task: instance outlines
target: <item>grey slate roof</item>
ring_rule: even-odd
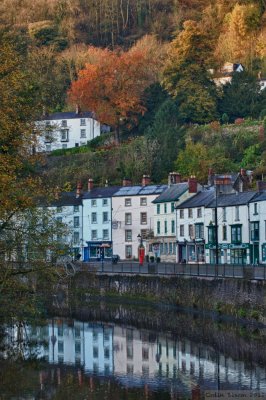
[[[98,187],[94,188],[90,191],[83,194],[83,200],[90,199],[105,198],[109,198],[113,196],[121,187],[119,186],[110,186],[106,187]]]
[[[92,112],[81,112],[77,114],[75,111],[70,111],[72,112],[59,112],[43,116],[42,119],[45,120],[58,120],[75,119],[88,118],[92,118],[93,114]]]
[[[153,199],[153,203],[160,203],[177,201],[182,194],[188,190],[188,183],[186,182],[182,183],[174,184],[164,191],[154,200]]]
[[[50,206],[58,207],[67,206],[82,205],[82,196],[76,197],[76,192],[72,191],[74,192],[63,192],[59,194],[59,199],[55,199],[50,202],[49,205]]]
[[[161,194],[162,192],[168,188],[168,186],[166,185],[148,185],[146,186],[129,186],[121,187],[114,195],[114,197],[125,196],[140,196],[138,195],[144,196],[148,195]]]
[[[203,191],[199,192],[189,199],[183,202],[177,207],[178,209],[189,208],[200,207],[204,206],[206,207],[213,199],[215,195],[215,192],[213,188],[210,188],[210,189]]]
[[[217,206],[220,207],[243,205],[248,204],[253,198],[256,194],[257,192],[252,191],[248,191],[246,192],[242,192],[230,194],[224,194],[226,195],[220,194],[218,197],[217,202]],[[208,205],[207,207],[212,208],[216,206],[216,199],[214,198]]]
[[[253,199],[249,202],[254,203],[252,202],[266,201],[266,191],[261,191],[263,192],[257,192]]]

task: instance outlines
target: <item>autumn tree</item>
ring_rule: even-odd
[[[49,226],[44,226],[40,209],[35,202],[52,194],[52,190],[42,178],[39,171],[42,159],[32,151],[37,139],[35,121],[39,111],[35,109],[36,91],[29,76],[25,71],[26,60],[18,54],[13,46],[0,36],[0,171],[0,293],[1,303],[13,297],[28,293],[26,281],[18,278],[22,276],[35,276],[36,280],[42,276],[50,279],[54,274],[54,262],[48,263],[45,256],[47,252],[54,253],[55,259],[60,253],[60,245],[55,239],[54,235],[56,227],[48,212],[46,216]],[[14,260],[20,268],[10,268]],[[27,266],[23,262],[27,260]]]
[[[179,121],[184,122],[205,123],[215,119],[217,114],[216,109],[216,91],[213,83],[208,76],[207,69],[211,62],[211,53],[212,51],[207,33],[202,32],[195,21],[186,21],[184,24],[184,29],[172,43],[168,54],[169,56],[163,74],[162,84],[167,91],[175,100],[178,106]]]
[[[243,63],[247,69],[252,70],[254,67],[254,61],[259,55],[259,50],[257,47],[258,37],[260,32],[261,14],[262,9],[258,3],[252,2],[249,4],[236,4],[232,11],[225,16],[224,22],[218,42],[216,52],[216,56],[220,61],[220,63],[227,61]]]
[[[69,99],[72,104],[78,103],[84,109],[93,110],[100,122],[112,125],[115,129],[117,140],[119,140],[120,131],[123,126],[128,125],[132,125],[136,121],[137,115],[145,112],[145,108],[143,99],[143,95],[146,88],[158,79],[158,73],[160,65],[162,61],[162,48],[153,37],[145,37],[134,46],[128,52],[118,51],[111,51],[107,49],[101,50],[91,47],[88,50],[90,61],[86,65],[85,69],[80,70],[77,81],[73,81],[69,94]]]

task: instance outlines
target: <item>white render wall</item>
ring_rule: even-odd
[[[86,145],[88,140],[89,141],[101,135],[100,123],[96,120],[92,118],[86,118],[82,118],[82,116],[77,116],[77,118],[65,119],[48,120],[38,121],[37,125],[43,133],[39,138],[39,143],[37,147],[37,152],[46,152],[58,149],[67,148],[72,148],[78,146]],[[51,135],[53,139],[52,142],[45,142],[45,130],[46,124],[49,124],[49,130],[51,126],[52,131]],[[65,130],[66,128],[68,131],[68,141],[61,141],[61,129]],[[81,130],[85,130],[85,137],[82,137]],[[85,125],[81,125],[81,119],[85,119]],[[62,121],[66,121],[66,126],[63,126]]]
[[[79,208],[77,212],[73,205],[69,205],[67,206],[57,207],[53,207],[49,208],[54,212],[54,217],[61,220],[63,224],[67,225],[68,229],[68,235],[64,238],[64,242],[69,245],[73,248],[79,248],[80,255],[82,252],[83,229],[83,205],[76,206]],[[74,232],[78,232],[79,240],[77,241],[74,240]],[[75,226],[74,219],[77,216],[79,221],[79,226]]]
[[[142,230],[154,230],[154,218],[153,213],[154,213],[152,201],[159,195],[157,194],[153,195],[117,196],[112,197],[112,206],[113,210],[112,214],[113,222],[112,236],[113,240],[113,254],[118,254],[122,260],[126,259],[125,246],[127,245],[132,246],[132,258],[138,259],[138,249],[140,243],[138,237]],[[131,213],[132,219],[132,224],[128,226],[125,222],[125,213]],[[125,230],[132,230],[132,240],[127,242],[125,240]],[[147,213],[147,224],[141,224],[140,215],[142,212]],[[147,206],[140,205],[140,198],[147,198]],[[131,198],[131,206],[125,206],[125,199]],[[144,246],[146,245],[145,239],[143,242]],[[147,249],[145,249],[145,254],[147,253]]]
[[[97,241],[101,241],[105,240],[110,241],[112,240],[112,198],[96,198],[94,199],[83,199],[83,204],[84,210],[83,208],[84,222],[84,246],[86,246],[86,242],[95,240]],[[103,223],[103,213],[108,211],[108,221]],[[97,217],[97,223],[92,223],[92,213],[96,213]],[[92,239],[92,230],[97,230],[97,239]],[[103,230],[105,230],[108,229],[108,238],[103,239]],[[104,199],[108,203],[104,205]],[[94,201],[97,205],[92,205]]]

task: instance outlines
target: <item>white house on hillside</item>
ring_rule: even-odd
[[[91,112],[80,112],[77,108],[76,112],[60,112],[43,116],[42,120],[37,122],[37,126],[41,133],[37,147],[37,152],[49,152],[58,149],[65,149],[82,146],[87,144],[87,142],[101,135],[101,124],[94,118],[94,114]]]

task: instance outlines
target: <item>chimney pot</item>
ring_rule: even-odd
[[[82,190],[82,185],[81,181],[78,181],[77,184],[76,193],[76,195],[77,199],[81,194]]]
[[[92,178],[89,178],[88,181],[88,189],[89,193],[93,188],[94,184],[94,182]]]
[[[131,186],[132,184],[132,180],[130,178],[124,177],[122,182],[122,186],[124,187],[127,186]]]
[[[177,172],[170,172],[168,176],[168,185],[174,184],[181,183],[181,174]]]
[[[142,180],[142,186],[146,186],[150,184],[151,182],[151,180],[150,175],[143,175]]]

